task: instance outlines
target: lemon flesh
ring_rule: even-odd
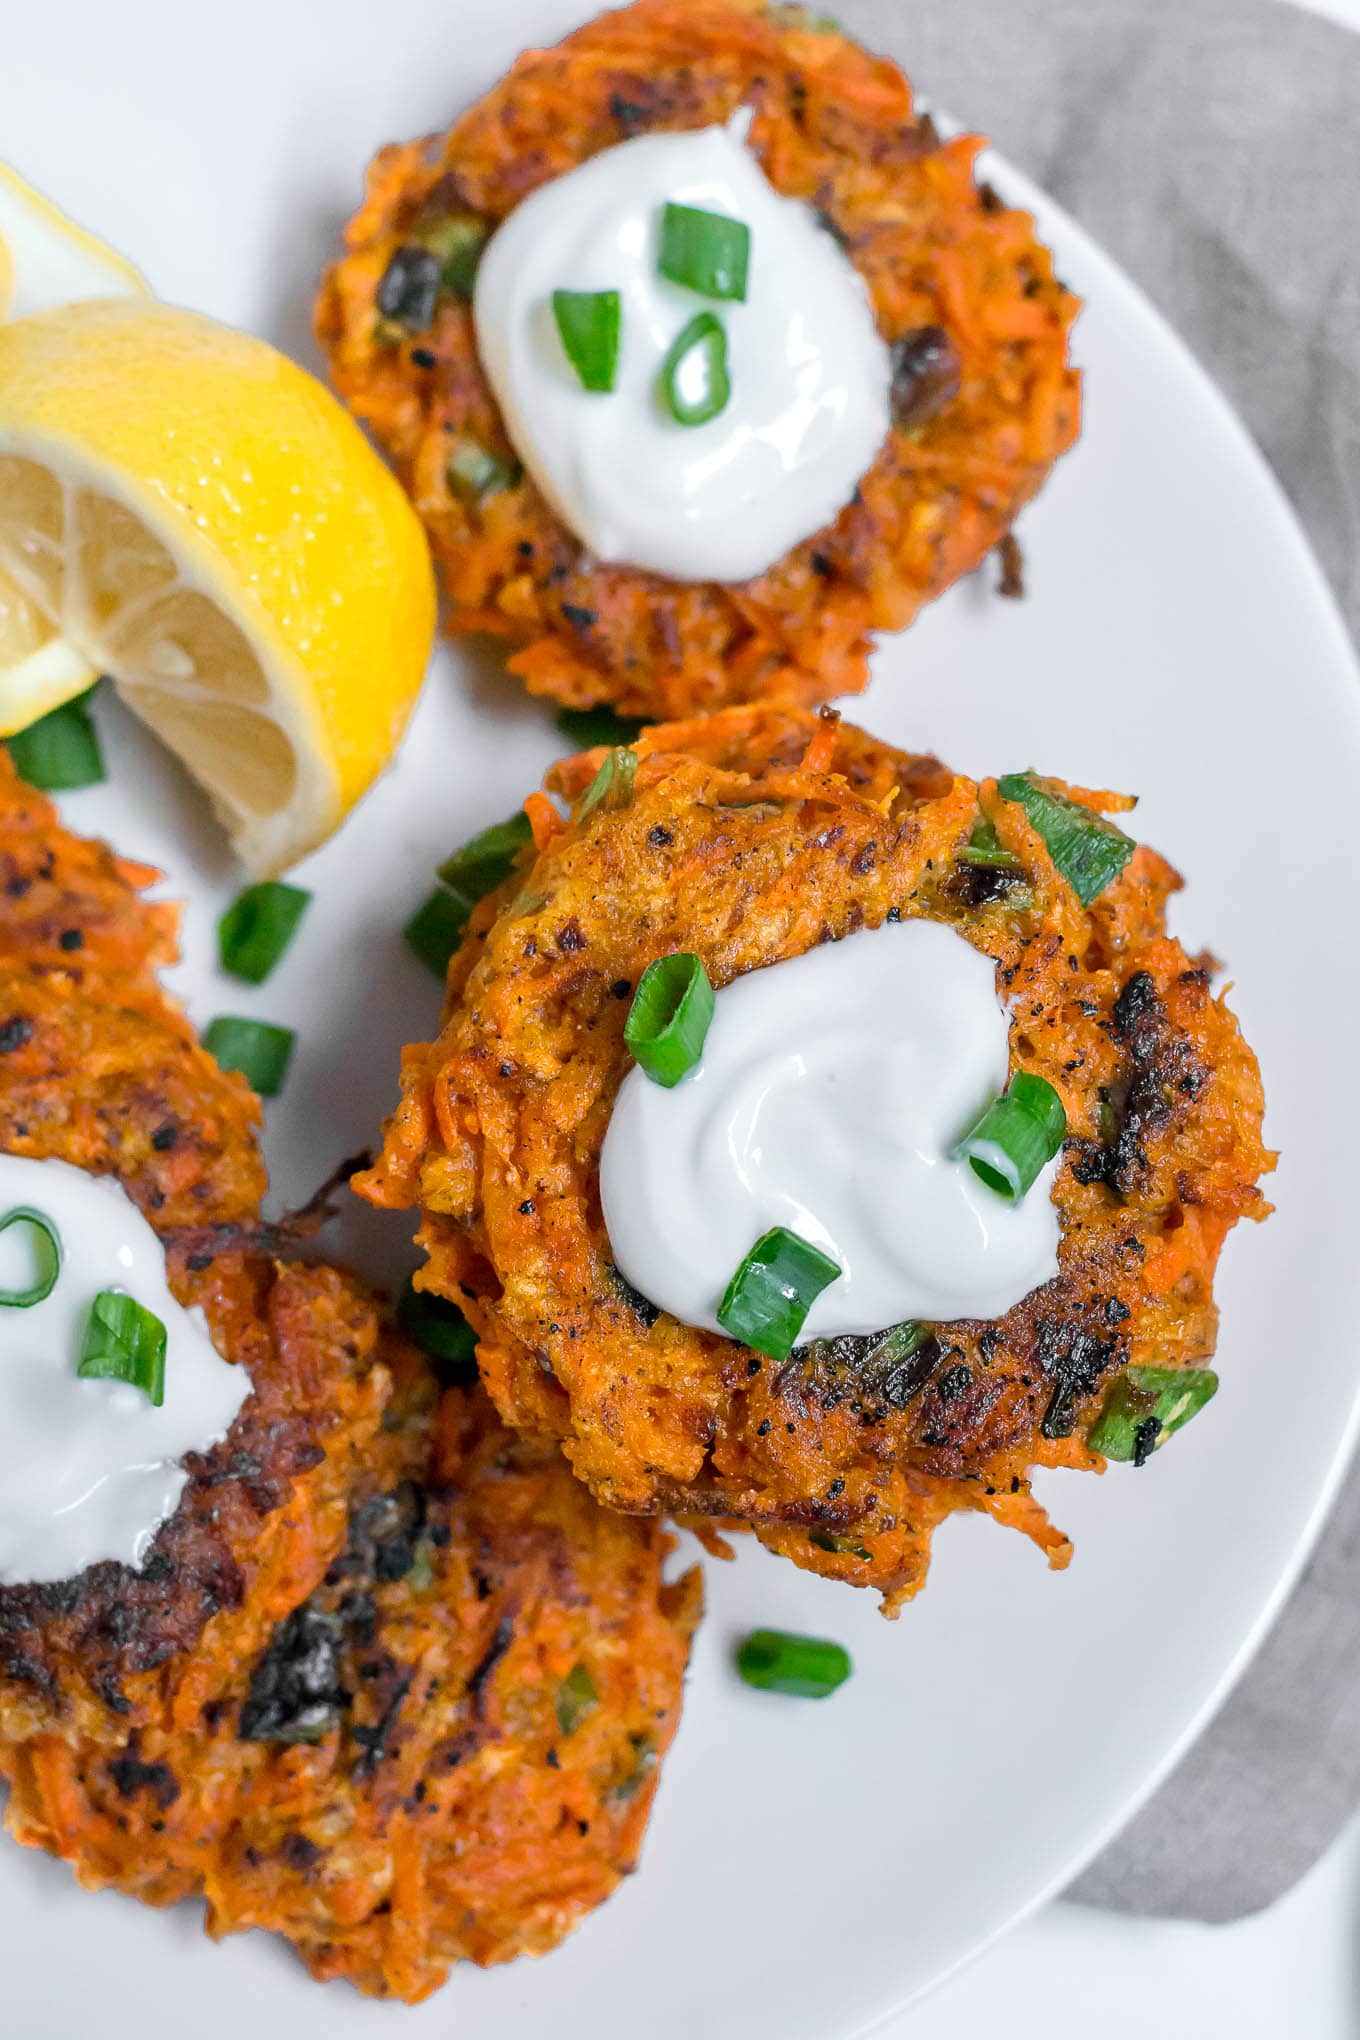
[[[0,327],[0,617],[0,632],[49,631],[91,668],[109,674],[125,701],[180,758],[207,792],[248,867],[271,876],[323,841],[393,756],[423,678],[436,617],[433,579],[425,537],[405,497],[346,413],[318,382],[263,342],[150,299],[80,303]]]
[[[14,318],[83,298],[149,294],[145,281],[125,259],[70,220],[7,165],[0,163],[0,319]],[[88,688],[97,674],[72,645],[65,643],[9,578],[0,573],[0,736],[9,736]]]

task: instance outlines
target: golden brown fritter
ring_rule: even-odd
[[[165,1241],[172,1288],[206,1310],[219,1350],[251,1373],[252,1393],[223,1443],[186,1461],[190,1479],[141,1570],[103,1563],[66,1582],[0,1586],[0,1774],[11,1783],[11,1831],[68,1859],[86,1885],[114,1885],[155,1904],[202,1891],[217,1934],[257,1924],[287,1935],[318,1976],[347,1976],[368,1992],[418,1999],[439,1984],[454,1959],[490,1962],[550,1948],[634,1866],[663,1755],[678,1722],[685,1657],[698,1609],[698,1578],[663,1584],[664,1532],[599,1511],[550,1445],[505,1434],[480,1390],[440,1392],[429,1367],[404,1340],[382,1332],[374,1299],[339,1270],[278,1262],[291,1230],[261,1222],[257,1102],[239,1077],[221,1073],[154,979],[174,952],[174,911],[137,897],[150,874],[62,831],[49,804],[19,783],[0,753],[0,1147],[117,1175]]]
[[[1202,965],[1165,934],[1165,906],[1181,880],[1145,846],[1086,911],[1018,805],[930,760],[906,756],[825,714],[753,708],[643,732],[630,797],[563,820],[542,794],[527,802],[538,849],[477,913],[451,972],[444,1030],[432,1046],[409,1050],[381,1163],[359,1186],[375,1203],[422,1208],[423,1285],[461,1302],[478,1330],[481,1373],[507,1423],[560,1436],[571,1463],[603,1502],[628,1511],[674,1510],[737,1519],[802,1566],[883,1591],[891,1610],[922,1583],[934,1524],[953,1509],[973,1506],[1027,1530],[1062,1564],[1069,1549],[1029,1495],[1033,1464],[1098,1465],[1083,1438],[1110,1380],[1129,1364],[1195,1365],[1214,1350],[1213,1272],[1224,1235],[1240,1216],[1263,1216],[1260,1082],[1255,1061]],[[994,959],[1011,1009],[1011,1066],[1044,1076],[1063,1098],[1070,1137],[1053,1194],[1063,1220],[1059,1273],[998,1321],[939,1324],[909,1357],[884,1337],[822,1341],[778,1365],[734,1342],[659,1314],[615,1273],[598,1199],[598,1161],[615,1093],[630,1063],[623,1037],[631,992],[648,963],[674,950],[698,953],[715,985],[893,916],[941,919]],[[981,815],[1016,859],[1014,870],[978,867],[962,855]],[[601,752],[565,762],[549,783],[576,797],[600,764]],[[1094,807],[1128,804],[1073,790]]]
[[[974,180],[977,137],[941,140],[899,70],[805,10],[741,0],[643,0],[591,22],[553,50],[532,51],[444,137],[384,148],[370,168],[367,197],[321,290],[316,326],[338,390],[390,454],[425,524],[451,600],[451,628],[501,636],[531,691],[577,706],[607,701],[632,714],[678,716],[758,697],[814,702],[865,686],[872,635],[901,627],[999,542],[1078,431],[1079,389],[1066,352],[1077,303],[1061,286],[1028,218]],[[751,143],[776,189],[814,205],[860,271],[894,360],[894,426],[853,500],[834,522],[749,584],[686,584],[592,560],[519,469],[477,355],[469,301],[469,248],[537,187],[606,148],[641,134],[724,123],[741,104],[754,108]],[[499,465],[479,494],[467,477],[490,453]]]
[[[600,1512],[550,1443],[507,1435],[479,1389],[440,1392],[430,1370],[394,1342],[386,1350],[402,1384],[366,1463],[353,1469],[348,1535],[319,1588],[286,1616],[259,1652],[230,1662],[215,1654],[209,1689],[188,1659],[194,1706],[173,1708],[174,1720],[122,1731],[115,1747],[46,1734],[0,1750],[0,1771],[11,1780],[13,1833],[68,1859],[87,1887],[115,1886],[157,1905],[202,1892],[213,1936],[259,1926],[287,1936],[318,1979],[345,1977],[366,1993],[418,2001],[440,1985],[457,1959],[487,1964],[549,1950],[635,1866],[664,1755],[678,1724],[683,1674],[699,1601],[697,1574],[666,1587],[660,1571],[669,1540],[654,1526]]]

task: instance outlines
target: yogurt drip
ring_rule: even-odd
[[[771,1227],[784,1226],[831,1255],[843,1271],[814,1301],[801,1337],[808,1339],[875,1332],[909,1319],[997,1318],[1058,1271],[1059,1217],[1050,1195],[1060,1158],[1048,1165],[1023,1200],[1010,1205],[987,1188],[952,1148],[1008,1078],[1008,1019],[996,991],[994,963],[946,925],[915,919],[866,931],[738,978],[719,992],[701,1062],[669,1091],[634,1067],[621,1086],[603,1148],[600,1190],[613,1259],[632,1287],[683,1322],[719,1331],[716,1310],[730,1278],[754,1242]]]
[[[840,513],[889,431],[890,362],[859,273],[808,205],[777,194],[743,141],[745,115],[731,126],[643,137],[609,148],[524,199],[493,236],[480,263],[474,303],[479,351],[516,450],[546,498],[600,562],[623,562],[680,580],[742,581],[761,573]],[[658,274],[660,218],[668,201],[737,218],[751,230],[746,302],[716,303]],[[656,385],[669,348],[702,309],[712,311],[726,328],[732,393],[726,408],[706,425],[682,426],[664,409]],[[555,289],[621,293],[622,332],[617,384],[611,393],[587,393],[562,349],[550,305]]]
[[[247,1372],[220,1359],[200,1311],[183,1309],[167,1287],[163,1246],[115,1178],[90,1175],[61,1161],[0,1155],[0,1216],[22,1205],[42,1212],[56,1228],[65,1251],[60,1276],[47,1299],[29,1308],[0,1307],[0,1584],[62,1580],[103,1559],[140,1566],[160,1524],[174,1512],[186,1481],[183,1454],[208,1449],[225,1436],[251,1390]],[[91,1301],[101,1289],[124,1289],[165,1324],[168,1333],[164,1405],[156,1409],[140,1390],[124,1383],[80,1379],[76,1372]],[[16,1224],[0,1235],[0,1288],[21,1289],[31,1278],[24,1227]]]

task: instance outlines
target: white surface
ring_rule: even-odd
[[[890,362],[857,271],[808,205],[777,194],[743,141],[750,117],[744,109],[729,127],[635,138],[603,152],[529,196],[493,236],[479,268],[475,298],[479,348],[521,458],[555,507],[599,559],[633,563],[679,579],[741,581],[762,573],[843,509],[889,429]],[[751,229],[746,301],[717,303],[660,275],[657,264],[662,210],[669,201],[724,215]],[[700,313],[716,318],[726,334],[731,397],[719,415],[699,426],[679,425],[658,396],[658,383],[672,346]],[[622,316],[616,389],[588,393],[565,355],[549,306],[555,289],[619,292]],[[707,379],[678,370],[680,395],[697,407],[708,394]]]
[[[181,1463],[185,1453],[207,1451],[227,1434],[250,1390],[249,1376],[218,1356],[201,1311],[182,1307],[167,1287],[164,1251],[154,1231],[114,1177],[96,1177],[57,1159],[39,1160],[0,1154],[0,1215],[22,1207],[42,1212],[56,1232],[62,1256],[58,1277],[47,1298],[0,1315],[0,1581],[27,1582],[67,1579],[102,1559],[141,1564],[157,1527],[177,1506],[188,1475]],[[103,1290],[123,1290],[166,1328],[164,1400],[157,1408],[141,1390],[123,1382],[77,1376],[93,1299]],[[33,1279],[16,1251],[22,1228],[14,1224],[0,1238],[4,1288],[22,1289]]]
[[[701,1061],[680,1084],[667,1090],[637,1065],[623,1081],[606,1134],[601,1163],[602,1208],[615,1261],[636,1290],[682,1321],[721,1332],[716,1312],[743,1257],[773,1227],[787,1228],[828,1256],[841,1270],[811,1303],[799,1341],[880,1332],[912,1318],[936,1322],[999,1317],[1057,1272],[1059,1223],[1051,1192],[1060,1161],[1055,1157],[1024,1197],[1010,1203],[983,1183],[956,1147],[1007,1085],[1010,1027],[992,960],[943,923],[910,920],[869,929],[743,976],[718,991]]]
[[[1195,874],[1175,925],[1232,959],[1239,1005],[1272,1084],[1271,1135],[1287,1147],[1272,1225],[1231,1245],[1222,1282],[1224,1386],[1212,1415],[1137,1476],[1047,1483],[1079,1556],[1062,1579],[978,1518],[948,1527],[927,1596],[893,1629],[862,1600],[753,1553],[708,1573],[712,1606],[641,1876],[550,1961],[457,1978],[434,2004],[402,2016],[311,1985],[264,1943],[207,1951],[192,1919],[78,1894],[59,1865],[0,1856],[5,2027],[28,2040],[63,2040],[96,2018],[116,2040],[177,2040],[189,2001],[200,2040],[264,2026],[300,2039],[474,2030],[492,2040],[588,2031],[594,2039],[847,2040],[1071,1873],[1193,1732],[1281,1592],[1321,1509],[1353,1403],[1355,1268],[1337,1263],[1312,1214],[1345,1207],[1357,1127],[1344,1043],[1307,1017],[1355,1007],[1358,966],[1330,937],[1358,908],[1350,824],[1360,733],[1351,657],[1299,539],[1261,467],[1218,401],[1135,294],[1080,236],[1045,211],[1065,273],[1090,302],[1079,344],[1092,376],[1087,436],[1023,526],[1034,595],[1022,606],[995,601],[980,581],[960,589],[885,653],[865,719],[980,770],[1024,756],[1075,779],[1143,788],[1139,827]],[[242,0],[226,29],[163,0],[25,11],[0,86],[4,148],[88,224],[119,239],[162,291],[304,348],[310,283],[374,143],[434,126],[498,70],[528,27],[554,34],[579,10],[571,0],[510,7],[497,0],[406,0],[375,29],[371,0]],[[306,875],[319,891],[304,938],[249,1009],[311,1022],[269,1132],[282,1196],[303,1193],[391,1102],[396,1043],[433,1019],[435,992],[403,955],[397,930],[439,855],[507,807],[553,749],[544,716],[492,672],[440,662],[402,766]],[[161,856],[192,891],[184,982],[200,1021],[228,996],[211,975],[212,911],[234,879],[180,780],[135,731],[122,732],[113,787],[67,802],[77,825],[112,828],[127,853]],[[1051,2034],[1060,2000],[1110,2031],[1121,2000],[1175,2033],[1181,1998],[1132,1926],[1094,1929],[1083,1971],[1038,1956],[1021,2001],[986,1993],[987,2017]],[[856,1652],[857,1678],[815,1711],[738,1689],[725,1668],[732,1637],[755,1619],[839,1633]],[[1222,823],[1214,797],[1238,785],[1269,791]],[[1283,1350],[1309,1393],[1278,1402],[1278,1356]],[[369,1244],[404,1234],[371,1221]]]

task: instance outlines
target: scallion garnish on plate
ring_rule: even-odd
[[[46,792],[73,791],[103,782],[106,776],[98,735],[88,707],[95,691],[93,687],[8,738],[9,750],[14,768],[29,785]]]
[[[1131,1366],[1112,1384],[1101,1411],[1087,1437],[1089,1446],[1107,1458],[1142,1466],[1152,1453],[1205,1406],[1219,1388],[1218,1376],[1211,1370]]]
[[[552,293],[552,310],[563,348],[584,389],[596,393],[609,393],[616,387],[621,335],[621,300],[618,291],[583,292],[558,289]]]
[[[628,747],[647,725],[643,718],[623,716],[604,703],[588,708],[559,710],[555,719],[557,729],[581,751],[601,746]]]
[[[805,1698],[826,1698],[850,1677],[853,1667],[848,1652],[837,1642],[762,1628],[750,1633],[740,1645],[735,1659],[740,1676],[749,1686]]]
[[[1002,843],[994,824],[985,816],[980,815],[960,856],[960,861],[976,868],[1015,871],[1020,870],[1020,859]]]
[[[747,1253],[730,1282],[716,1313],[720,1325],[734,1338],[777,1361],[785,1360],[793,1349],[814,1300],[842,1272],[838,1264],[818,1248],[782,1226],[766,1232]]]
[[[472,909],[509,876],[519,853],[532,843],[532,829],[523,810],[481,831],[437,868],[440,884],[405,926],[404,935],[409,948],[434,976],[445,979],[450,962],[461,941]]]
[[[51,1220],[43,1213],[31,1207],[16,1207],[0,1218],[0,1234],[19,1223],[29,1231],[34,1270],[34,1281],[22,1290],[0,1290],[0,1307],[25,1309],[43,1301],[52,1292],[60,1273],[63,1255],[60,1235]]]
[[[1103,816],[1049,787],[1032,772],[1004,775],[997,783],[1001,798],[1019,804],[1045,844],[1057,871],[1073,888],[1083,907],[1088,907],[1116,879],[1137,847],[1133,840]]]
[[[92,1304],[76,1374],[83,1378],[121,1381],[141,1390],[155,1407],[163,1405],[167,1335],[164,1322],[122,1290],[99,1291]]]
[[[680,424],[692,428],[710,421],[724,410],[731,396],[726,332],[718,318],[705,311],[690,321],[678,336],[667,355],[660,374],[660,393],[672,417]]]
[[[261,1097],[273,1097],[281,1088],[295,1041],[294,1031],[280,1026],[240,1016],[219,1016],[210,1023],[203,1036],[203,1045],[223,1069],[241,1073]]]
[[[1015,1074],[1005,1094],[992,1102],[960,1142],[955,1153],[968,1160],[977,1176],[992,1190],[1011,1203],[1025,1196],[1049,1161],[1058,1153],[1066,1133],[1066,1112],[1058,1093],[1045,1079],[1023,1071]]]
[[[700,294],[717,300],[746,301],[751,238],[748,225],[730,216],[670,202],[663,208],[657,266],[665,277]]]
[[[624,1041],[648,1077],[663,1087],[673,1088],[700,1060],[715,1006],[713,987],[699,956],[679,951],[652,962],[642,974],[625,1025]]]
[[[308,891],[279,881],[269,881],[246,888],[221,917],[218,928],[219,954],[223,970],[255,985],[266,981],[288,948],[312,896]]]

